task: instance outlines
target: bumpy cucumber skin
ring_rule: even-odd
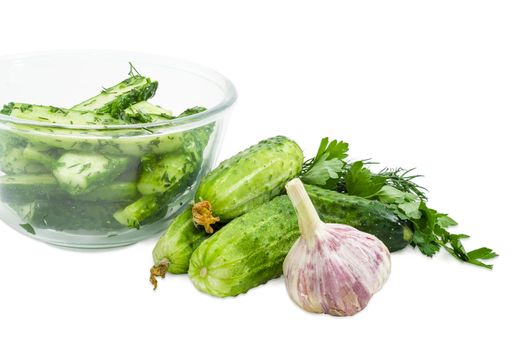
[[[283,195],[233,220],[200,245],[192,255],[188,274],[196,287],[206,293],[220,297],[235,296],[280,275],[282,271],[282,263],[292,245],[300,235],[296,214],[288,197]],[[391,209],[379,202],[339,193],[313,186],[305,185],[307,190],[320,216],[325,222],[346,224],[376,236],[392,251],[404,248],[409,242],[410,229],[406,223],[398,218]]]
[[[196,202],[207,200],[211,203],[214,215],[220,217],[222,222],[227,222],[261,205],[282,192],[287,181],[296,176],[301,170],[303,162],[303,154],[299,146],[293,141],[283,136],[278,136],[263,141],[241,152],[222,163],[202,180],[196,194]]]
[[[192,255],[190,262],[189,275],[195,287],[201,291],[217,297],[235,296],[281,275],[283,262],[291,247],[300,235],[295,211],[287,196],[283,195],[275,198],[259,207],[233,220],[208,239],[202,242]]]
[[[364,232],[372,234],[381,240],[388,248],[392,252],[402,249],[410,243],[411,235],[411,231],[406,221],[401,220],[395,213],[384,204],[380,202],[340,193],[333,191],[310,185],[305,185],[306,190],[321,218],[324,222],[345,224],[356,228]]]
[[[177,216],[166,232],[161,236],[153,250],[152,255],[155,266],[164,261],[168,261],[168,272],[175,274],[184,274],[188,272],[190,258],[195,249],[209,236],[197,228],[193,223],[191,207],[187,207],[181,214]]]

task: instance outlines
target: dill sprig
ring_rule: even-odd
[[[405,169],[400,167],[396,168],[390,168],[386,167],[378,172],[377,175],[386,178],[387,184],[407,193],[411,193],[417,195],[421,199],[426,201],[427,199],[426,193],[427,189],[422,186],[418,185],[414,180],[424,176],[417,174],[412,174],[412,172],[416,170],[415,168]]]
[[[142,76],[132,63],[133,62],[129,62],[130,69],[128,75],[133,78],[134,77],[138,77]]]

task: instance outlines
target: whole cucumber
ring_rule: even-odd
[[[227,222],[261,205],[282,192],[287,181],[298,175],[301,170],[303,162],[303,154],[297,143],[283,136],[277,136],[263,141],[239,153],[223,162],[202,180],[196,194],[196,204],[193,209],[194,221],[199,225],[204,226],[207,233],[213,233],[211,225],[218,221]]]
[[[199,290],[218,297],[235,296],[280,275],[282,271],[282,263],[290,248],[300,235],[296,214],[288,197],[283,195],[233,220],[208,239],[202,242],[192,255],[190,262],[189,275],[194,284]],[[376,236],[392,251],[404,248],[411,240],[411,231],[407,223],[399,219],[393,211],[379,202],[307,185],[306,189],[321,218],[326,222],[346,224]]]
[[[310,185],[304,185],[320,217],[324,222],[344,224],[354,227],[359,230],[373,235],[380,239],[388,248],[392,252],[402,249],[410,243],[412,237],[412,233],[411,229],[406,221],[402,220],[389,208],[384,204],[375,200],[370,200],[355,196],[344,194]]]
[[[154,287],[157,288],[157,281],[156,277],[164,277],[167,271],[174,274],[182,274],[187,273],[189,266],[189,261],[191,256],[194,251],[208,236],[206,233],[196,227],[192,219],[192,212],[190,206],[174,219],[174,220],[165,233],[159,239],[152,253],[154,264],[150,271],[150,280]]]
[[[190,260],[189,275],[195,287],[204,292],[219,297],[235,296],[281,275],[283,262],[291,247],[300,235],[296,215],[288,196],[284,195],[275,198],[259,207],[235,219],[222,228],[211,237],[203,241],[193,253]]]

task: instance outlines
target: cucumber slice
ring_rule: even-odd
[[[168,110],[156,105],[154,105],[146,101],[142,101],[135,104],[126,109],[125,112],[130,121],[156,122],[166,121],[169,119],[173,119],[172,112],[171,110]]]
[[[182,146],[184,137],[193,131],[167,133],[161,134],[166,131],[159,129],[138,129],[129,131],[121,130],[89,131],[45,128],[26,125],[14,125],[16,135],[24,138],[30,143],[55,148],[60,148],[68,151],[81,152],[89,152],[102,153],[121,156],[126,155],[135,156],[139,157],[149,153],[161,154],[176,151]]]
[[[140,157],[150,153],[157,154],[169,153],[177,151],[187,142],[191,139],[202,140],[197,144],[201,153],[207,143],[214,128],[214,122],[199,128],[182,132],[169,132],[166,126],[146,129],[116,130],[93,130],[57,129],[26,125],[14,124],[11,134],[32,144],[55,148],[59,148],[69,151],[93,152],[117,155],[128,155]],[[185,110],[181,115],[188,115],[205,110],[202,106]]]
[[[62,197],[67,195],[58,185],[57,181],[53,176],[46,174],[42,175],[16,175],[0,176],[0,198],[4,201],[10,203],[18,203],[29,202],[38,199],[46,199]]]
[[[36,105],[13,102],[5,106],[1,113],[11,116],[15,118],[38,122],[58,124],[83,125],[105,125],[120,124],[120,121],[114,118],[109,114],[97,113],[89,111],[81,111],[58,108],[57,107]]]
[[[52,149],[43,146],[33,145],[28,144],[24,149],[22,155],[25,159],[36,162],[41,164],[50,170],[53,170],[59,153],[57,149]]]
[[[133,116],[139,114],[147,114],[153,117],[160,117],[159,120],[164,120],[176,118],[172,116],[172,111],[168,109],[165,109],[157,105],[152,104],[146,101],[142,101],[133,105],[126,109],[126,114]]]
[[[106,156],[98,154],[76,153],[69,152],[64,154],[59,158],[53,171],[53,174],[58,181],[60,186],[73,195],[84,193],[90,191],[94,188],[101,185],[113,182],[130,164],[131,158],[111,156]]]
[[[83,194],[75,196],[76,199],[83,201],[89,201],[118,202],[131,202],[136,200],[139,196],[135,182],[116,182],[96,188],[90,192]]]
[[[40,228],[75,231],[82,230],[96,230],[100,233],[102,229],[116,229],[122,227],[113,217],[113,212],[125,204],[121,203],[100,203],[84,202],[68,200],[61,201],[34,201],[30,203],[19,205],[12,205],[23,221],[30,224],[35,227]]]
[[[23,151],[26,144],[25,140],[5,131],[0,131],[0,171],[1,171],[7,174],[42,173],[46,172],[46,169],[38,163],[28,160],[23,157]]]
[[[142,76],[137,75],[129,78],[112,87],[103,89],[101,93],[72,107],[73,110],[86,111],[92,111],[100,113],[109,113],[112,117],[123,120],[125,115],[124,111],[133,104],[146,100],[154,96],[158,86],[158,82]]]
[[[23,155],[24,147],[14,146],[9,146],[4,149],[0,155],[0,170],[7,174],[36,174],[45,173],[49,171],[41,164],[37,162],[31,160],[25,159]]]
[[[177,191],[186,188],[189,184],[191,178],[199,166],[191,156],[181,153],[174,153],[164,155],[160,157],[156,156],[150,156],[142,158],[141,167],[141,172],[137,187],[141,194],[146,195],[165,192],[169,189],[178,187]]]
[[[161,205],[159,196],[153,194],[142,197],[133,203],[115,212],[113,216],[121,225],[139,229],[142,224],[147,224],[165,216],[168,209],[167,205]]]
[[[199,106],[194,106],[196,107],[189,108],[182,112],[178,117],[183,117],[193,115],[198,113],[203,112],[207,110],[207,108]]]

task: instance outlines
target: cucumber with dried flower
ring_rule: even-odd
[[[286,182],[297,175],[301,170],[303,162],[303,154],[299,146],[293,141],[283,136],[277,136],[263,141],[222,162],[218,167],[202,179],[196,194],[196,203],[193,208],[194,219],[197,224],[203,226],[208,234],[213,232],[211,225],[218,221],[227,222],[261,205],[282,192]]]
[[[164,277],[167,272],[174,274],[183,274],[188,272],[190,258],[195,249],[209,236],[196,227],[192,219],[191,207],[189,206],[179,215],[175,219],[166,232],[159,239],[152,253],[154,264],[150,271],[150,280],[154,287],[157,288],[157,277]]]
[[[233,220],[200,245],[191,257],[189,275],[197,288],[209,294],[222,297],[240,294],[281,274],[283,260],[291,246],[299,236],[297,216],[288,197],[282,194],[269,202]],[[322,220],[349,225],[377,237],[392,251],[404,248],[410,241],[412,233],[408,224],[397,216],[393,210],[378,202],[307,185],[305,187]]]
[[[220,297],[235,296],[281,275],[283,262],[291,247],[300,235],[296,215],[290,200],[283,194],[231,221],[212,236],[201,243],[191,256],[189,270],[189,276],[196,288],[206,293]]]

